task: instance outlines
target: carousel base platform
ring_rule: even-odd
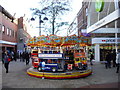
[[[92,74],[92,69],[88,68],[90,69],[84,70],[76,70],[61,72],[40,72],[36,69],[35,69],[32,67],[28,69],[27,72],[28,75],[31,76],[44,79],[72,79],[84,77],[88,76]]]

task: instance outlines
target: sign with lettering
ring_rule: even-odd
[[[93,38],[92,40],[92,44],[101,43],[106,44],[104,43],[109,44],[107,43],[111,44],[111,43],[115,44],[116,43],[116,39],[114,38]],[[117,41],[117,43],[120,43],[120,38],[118,38]]]
[[[40,58],[50,58],[48,59],[52,58],[54,59],[57,58],[63,58],[63,54],[59,53],[60,54],[49,54],[39,53],[38,56]]]

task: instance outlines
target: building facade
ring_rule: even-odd
[[[27,23],[25,19],[23,18],[25,17],[22,17],[18,18],[18,29],[17,36],[18,34],[17,40],[18,44],[17,45],[17,50],[21,52],[26,51],[27,47],[26,46],[26,41],[30,39],[32,37],[28,34],[27,29],[28,31],[27,27]]]
[[[10,51],[9,52],[13,50],[16,50],[17,48],[17,39],[16,41],[17,36],[17,32],[18,28],[16,23],[14,22],[15,20],[15,18],[1,6],[0,7],[0,44],[1,50],[4,50],[2,51],[6,50]]]
[[[2,55],[2,51],[8,50],[9,52],[13,51],[17,52],[18,51],[24,51],[24,50],[26,47],[25,42],[30,38],[31,38],[30,34],[28,33],[27,32],[27,27],[25,22],[24,17],[21,17],[17,19],[13,18],[15,17],[13,16],[6,10],[1,6],[0,7],[0,55]]]
[[[98,1],[98,3],[102,4],[101,5],[101,7],[97,7],[96,8],[97,4],[94,0],[91,0],[91,2],[89,2],[88,11],[87,24],[88,22],[87,28],[87,32],[92,34],[93,35],[92,38],[92,44],[94,45],[95,59],[95,60],[99,62],[100,61],[104,61],[106,57],[106,54],[107,52],[116,51],[116,53],[119,48],[120,50],[120,24],[119,26],[120,20],[120,1],[118,0],[110,0],[109,2],[105,1],[104,1],[101,3],[99,2],[99,0]]]

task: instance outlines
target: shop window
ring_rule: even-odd
[[[7,28],[7,35],[9,35],[9,28]]]
[[[5,34],[5,26],[3,24],[2,29],[3,34]]]
[[[12,37],[14,37],[14,31],[12,30],[11,29],[12,33]]]

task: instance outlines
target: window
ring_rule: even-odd
[[[86,16],[88,16],[88,8],[86,8]]]
[[[7,35],[9,35],[9,28],[7,28]]]
[[[11,30],[11,36],[14,37],[14,32],[15,31]]]
[[[5,31],[5,26],[3,24],[2,29],[3,34]]]
[[[14,38],[16,36],[16,32],[14,30]]]
[[[10,28],[9,31],[10,37],[12,34],[12,30]]]

